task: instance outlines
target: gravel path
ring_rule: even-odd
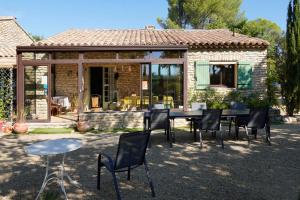
[[[237,141],[227,136],[224,150],[217,146],[215,141],[210,134],[205,134],[204,141],[204,148],[200,150],[197,143],[193,142],[192,134],[183,131],[176,133],[176,143],[173,148],[169,148],[163,133],[156,133],[152,135],[152,148],[148,150],[147,157],[157,196],[155,199],[183,199],[188,200],[197,199],[230,200],[234,199],[253,200],[297,200],[300,190],[300,125],[273,125],[272,130],[272,147],[264,143],[262,131],[249,149],[246,141],[245,134],[241,131],[241,139]],[[81,134],[56,135],[44,135],[0,136],[0,199],[34,199],[41,185],[44,174],[43,160],[38,157],[28,156],[24,151],[24,147],[34,142],[49,139],[69,137],[80,138],[84,141],[84,146],[80,149],[69,154],[66,163],[66,169],[71,176],[83,185],[79,188],[74,187],[66,182],[66,189],[69,199],[115,199],[115,194],[110,174],[103,170],[101,184],[102,188],[100,192],[96,190],[97,153],[104,152],[113,155],[116,151],[119,134]],[[147,199],[152,199],[143,167],[132,171],[132,180],[127,182],[125,173],[118,174],[121,188],[121,194],[124,200]],[[46,189],[50,191],[59,192],[58,184],[52,184]],[[57,163],[59,156],[53,161]]]

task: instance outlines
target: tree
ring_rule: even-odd
[[[160,18],[157,19],[158,23],[164,28],[187,28],[189,27],[198,29],[209,28],[227,28],[233,23],[241,16],[240,11],[240,6],[243,0],[168,0],[169,7],[168,10],[168,19],[164,20]]]
[[[295,110],[299,110],[300,104],[300,9],[299,0],[291,0],[288,7],[287,25],[286,40],[286,46],[287,50],[286,59],[286,63],[284,69],[284,77],[282,85],[284,99],[285,101],[287,114],[292,117]]]
[[[282,59],[282,54],[278,54],[283,50],[280,48],[284,47],[280,43],[284,37],[283,32],[279,26],[275,23],[266,19],[260,18],[259,19],[248,21],[239,29],[239,32],[243,34],[248,35],[252,37],[257,37],[268,41],[270,44],[268,48],[267,63],[267,80],[266,78],[267,94],[268,100],[270,105],[278,105],[277,97],[276,93],[278,90],[277,86],[280,81],[279,68],[279,60]]]
[[[35,42],[37,42],[43,40],[44,38],[44,37],[40,35],[30,34],[32,33],[29,34],[34,41]]]

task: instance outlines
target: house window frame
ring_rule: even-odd
[[[225,88],[236,89],[237,88],[237,84],[238,80],[237,82],[238,68],[238,61],[210,61],[209,64],[209,68],[214,65],[234,65],[234,82],[233,87],[230,87],[221,83],[222,84],[211,84],[210,82],[209,86],[212,87],[221,88]],[[222,77],[221,80],[222,82]]]

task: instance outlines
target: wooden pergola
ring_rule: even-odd
[[[103,47],[99,46],[18,46],[17,49],[17,120],[25,120],[23,115],[25,103],[24,100],[25,96],[24,77],[25,73],[24,72],[26,66],[48,66],[48,88],[51,88],[51,65],[60,64],[76,64],[78,68],[78,97],[79,101],[78,110],[78,114],[83,113],[84,77],[84,64],[116,64],[137,63],[144,64],[142,63],[155,64],[183,64],[183,100],[184,110],[187,110],[187,52],[188,46],[169,45],[167,46],[107,46]],[[123,51],[182,51],[184,56],[181,58],[151,58],[123,59],[119,58],[119,52]],[[114,59],[88,59],[84,58],[84,53],[89,52],[104,52],[107,51],[113,51],[117,53]],[[78,59],[57,59],[53,58],[53,54],[57,52],[78,52]],[[22,53],[31,53],[35,54],[44,53],[47,57],[41,60],[31,59],[22,59]],[[45,121],[49,123],[50,115],[50,109],[51,95],[48,95],[48,120]]]

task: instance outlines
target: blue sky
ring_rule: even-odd
[[[145,25],[155,25],[157,28],[156,17],[166,17],[168,5],[166,0],[110,0],[106,1],[94,0],[51,0],[47,1],[25,0],[0,0],[1,4],[0,11],[0,15],[9,15],[16,16],[21,25],[29,32],[35,34],[47,37],[71,28],[144,28]],[[245,11],[247,19],[255,19],[261,17],[274,21],[283,29],[285,29],[287,7],[289,0],[244,0],[240,10]]]

